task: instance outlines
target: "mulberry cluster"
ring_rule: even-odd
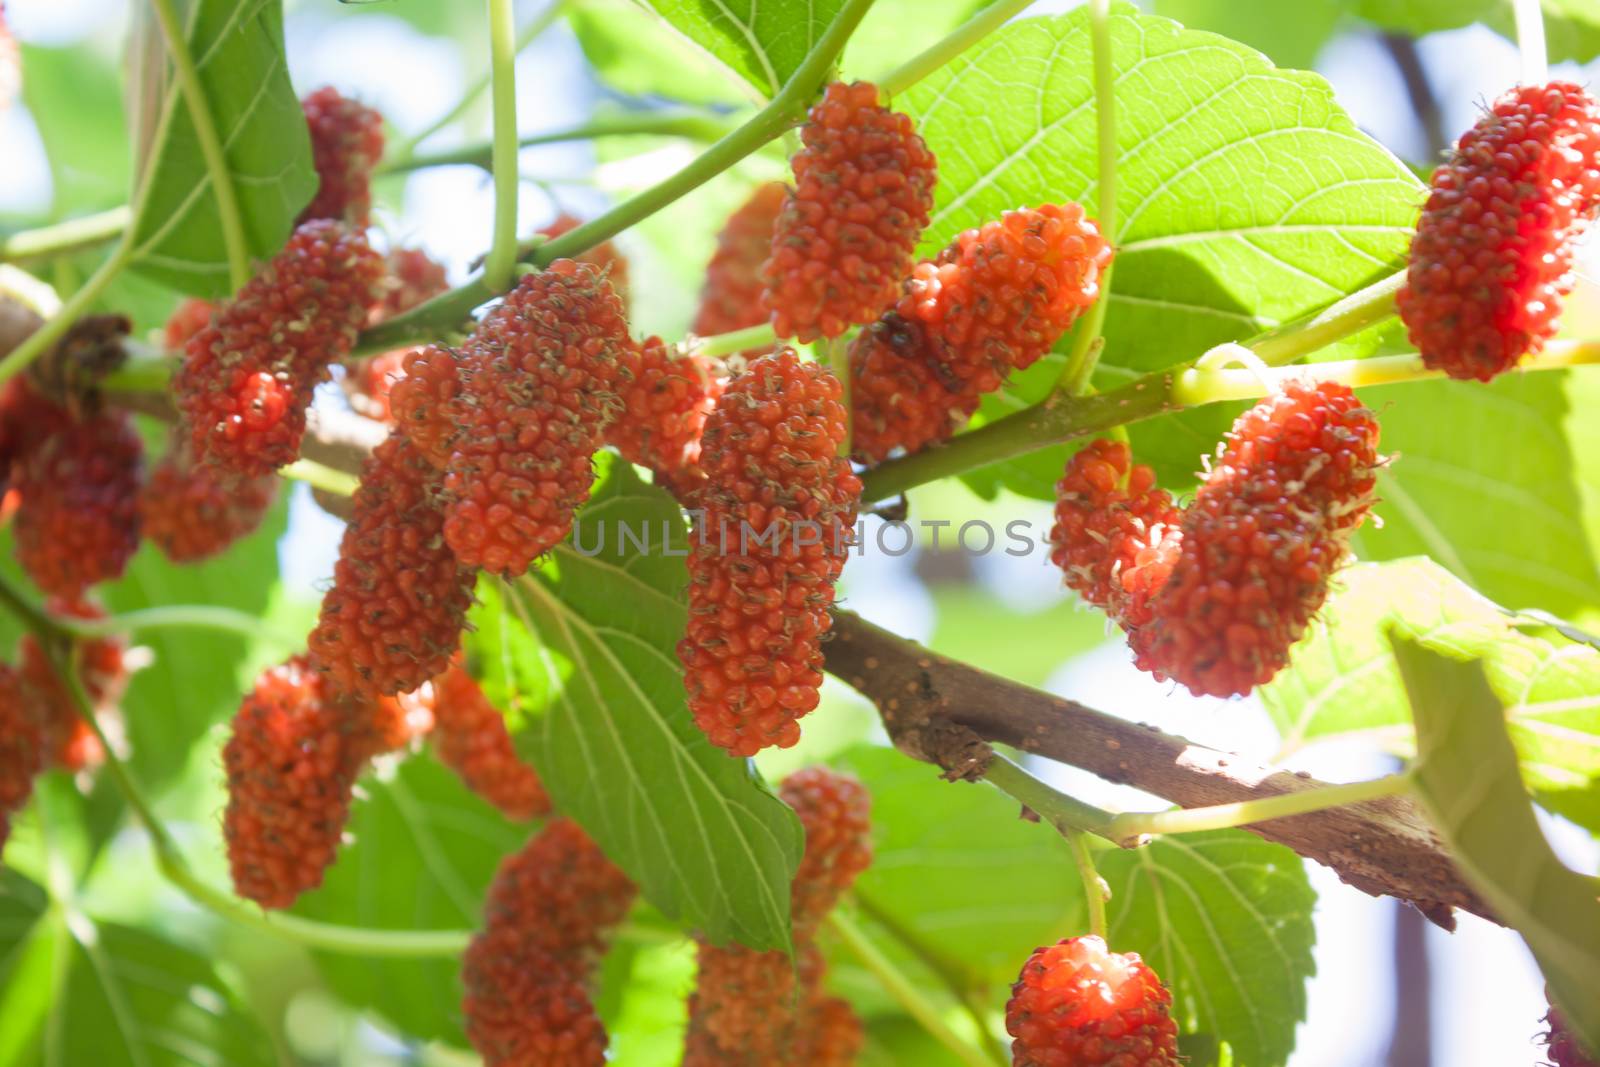
[[[448,465],[445,538],[462,563],[511,578],[524,573],[535,558],[551,549],[569,532],[576,509],[586,501],[593,481],[592,455],[602,445],[604,429],[619,412],[617,392],[629,362],[632,343],[619,299],[594,266],[559,259],[543,272],[528,274],[486,318],[456,361],[462,390],[451,410],[460,427]]]
[[[193,563],[215,556],[256,529],[275,500],[277,480],[271,476],[232,478],[194,459],[186,441],[180,435],[150,473],[139,498],[143,534],[175,563]]]
[[[352,731],[343,709],[327,692],[321,675],[301,656],[261,673],[235,715],[231,735],[223,750],[229,798],[224,817],[224,833],[236,893],[267,908],[286,908],[302,893],[321,884],[325,869],[332,864],[349,816],[353,788],[370,750],[367,741]]]
[[[1545,1036],[1548,1055],[1554,1067],[1596,1067],[1596,1061],[1586,1054],[1566,1026],[1558,1011],[1552,1006],[1546,1018],[1549,1029]]]
[[[982,395],[998,389],[1013,370],[1026,369],[1043,356],[1099,295],[1099,278],[1111,261],[1112,248],[1078,204],[1072,203],[1005,212],[1000,219],[962,233],[933,260],[919,263],[905,281],[899,302],[853,342],[851,356],[856,449],[865,457],[880,461],[898,446],[912,452],[947,438],[973,413]]]
[[[749,199],[729,217],[717,238],[717,247],[707,267],[699,305],[691,330],[699,336],[711,336],[761,325],[769,317],[762,303],[762,268],[771,251],[775,226],[788,194],[788,188],[782,183],[770,182],[758,186]],[[751,359],[771,350],[771,346],[745,350],[743,355]]]
[[[336,691],[368,699],[412,691],[445,669],[456,649],[472,592],[475,572],[461,566],[443,540],[442,476],[401,434],[393,434],[367,458],[335,566],[333,584],[324,597],[318,624],[309,637],[309,651],[315,665],[327,674]]]
[[[31,795],[34,779],[43,768],[43,740],[28,707],[29,695],[20,676],[12,666],[0,662],[0,854],[4,851],[12,816],[26,806]]]
[[[489,701],[479,684],[457,663],[433,681],[435,728],[431,739],[440,761],[455,771],[467,787],[500,810],[508,818],[525,821],[550,813],[550,800],[535,770],[517,755],[502,714]]]
[[[870,797],[855,778],[818,767],[795,772],[781,784],[780,795],[798,814],[806,835],[805,853],[792,885],[791,908],[797,944],[795,963],[782,952],[759,952],[737,945],[722,947],[699,943],[697,987],[690,999],[684,1067],[726,1067],[739,1064],[814,1067],[852,1064],[864,1040],[860,1024],[849,1004],[822,991],[826,964],[815,943],[816,929],[871,859]]]
[[[1543,86],[1522,86],[1508,92],[1461,138],[1450,160],[1437,169],[1412,243],[1406,281],[1396,297],[1401,316],[1426,365],[1460,379],[1490,380],[1529,354],[1537,354],[1555,331],[1562,300],[1572,287],[1572,247],[1600,206],[1600,108],[1583,89],[1572,83],[1554,82]]]
[[[310,133],[314,165],[319,181],[318,192],[296,222],[324,219],[340,221],[357,228],[367,226],[371,208],[370,175],[382,156],[384,145],[381,114],[352,99],[345,97],[332,87],[323,87],[304,97],[302,105]]]
[[[302,223],[284,249],[189,341],[184,362],[175,379],[175,394],[198,458],[235,477],[260,477],[297,458],[313,389],[326,376],[329,365],[348,353],[378,294],[384,264],[363,238],[328,220]]]
[[[1171,1016],[1171,994],[1137,954],[1112,953],[1098,936],[1069,939],[1035,950],[1023,966],[1006,1008],[1006,1026],[1013,1039],[1013,1067],[1178,1067],[1177,1028]]]
[[[778,336],[805,342],[840,336],[852,324],[868,324],[893,301],[900,282],[910,272],[915,248],[930,218],[937,163],[908,116],[878,105],[879,89],[866,82],[830,84],[801,129],[803,148],[791,160],[796,182],[774,226],[770,256],[763,267],[764,299]]]
[[[215,309],[213,303],[197,298],[185,298],[176,307],[166,322],[164,329],[164,342],[167,350],[181,353],[194,335],[207,326]]]
[[[799,738],[798,720],[817,706],[822,675],[821,639],[830,627],[834,585],[844,567],[862,485],[838,452],[846,431],[840,384],[827,370],[786,350],[756,360],[730,384],[706,422],[700,462],[707,479],[695,498],[703,515],[689,558],[688,627],[678,647],[691,713],[711,741],[735,756],[749,756],[768,746],[791,747]]]
[[[629,307],[630,295],[628,262],[611,241],[606,239],[575,258],[577,262],[587,264],[596,268],[611,286],[625,310]],[[563,214],[538,232],[543,236],[553,239],[562,236],[581,225],[581,220],[571,215]]]
[[[1062,568],[1067,585],[1088,603],[1107,609],[1121,593],[1121,575],[1141,563],[1143,553],[1165,536],[1169,525],[1175,522],[1177,510],[1169,494],[1155,486],[1154,472],[1146,465],[1133,465],[1128,444],[1101,439],[1090,443],[1073,456],[1056,488],[1055,524],[1051,530],[1052,561]]]
[[[698,462],[704,425],[725,384],[716,374],[713,361],[691,355],[677,359],[659,337],[650,337],[640,346],[630,379],[620,387],[622,413],[606,431],[606,443],[616,448],[627,461],[650,468],[666,485],[688,492],[699,476]]]
[[[94,584],[119,577],[138,547],[140,532],[139,494],[143,465],[143,444],[125,413],[107,411],[74,423],[63,423],[33,447],[26,447],[13,465],[13,481],[21,496],[14,529],[16,558],[36,584],[47,593],[72,600]]]
[[[471,943],[463,960],[464,1010],[468,1038],[489,1067],[601,1067],[605,1062],[606,1035],[593,1006],[589,992],[595,967],[604,950],[609,931],[624,918],[636,895],[635,888],[575,823],[555,818],[520,851],[503,862],[491,886],[485,909],[485,928]]]

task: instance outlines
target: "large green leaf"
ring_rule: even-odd
[[[197,0],[188,13],[187,35],[214,124],[223,146],[238,204],[248,252],[253,258],[267,259],[281,247],[298,212],[315,193],[317,178],[311,166],[309,134],[285,64],[280,0]],[[132,267],[184,292],[218,298],[232,292],[217,202],[188,110],[175,84],[168,85],[144,183],[136,198]]]
[[[1098,866],[1114,893],[1109,910],[1111,946],[1118,951],[1138,951],[1173,990],[1175,1012],[1193,1067],[1216,1063],[1222,1042],[1247,1067],[1280,1067],[1294,1048],[1295,1029],[1306,1013],[1306,981],[1315,972],[1313,910],[1316,898],[1299,857],[1290,850],[1240,831],[1231,830],[1162,838],[1143,849],[1105,853]]]
[[[392,774],[364,779],[361,787],[368,799],[356,807],[348,829],[354,840],[343,849],[320,889],[297,902],[296,911],[309,917],[365,928],[405,930],[477,929],[481,924],[481,905],[486,888],[501,859],[522,846],[532,829],[510,823],[464,787],[454,775],[429,756],[407,758]],[[450,957],[386,961],[380,970],[365,959],[344,954],[317,953],[317,961],[331,988],[349,1005],[381,1014],[409,1038],[462,1043],[458,959]]]
[[[1191,28],[1215,32],[1257,49],[1269,56],[1277,65],[1311,70],[1321,49],[1333,35],[1344,10],[1345,0],[1301,0],[1293,4],[1241,4],[1233,0],[1155,0],[1154,12],[1172,18]]]
[[[24,100],[35,119],[51,170],[53,215],[60,218],[115,206],[126,196],[128,165],[128,140],[124,126],[122,91],[115,67],[91,47],[53,48],[24,46]]]
[[[735,940],[761,949],[789,945],[789,886],[803,846],[798,819],[765,786],[747,761],[732,758],[710,744],[688,715],[675,648],[687,622],[684,602],[686,533],[679,507],[665,492],[643,484],[628,465],[606,456],[602,483],[577,524],[572,541],[559,546],[542,570],[500,591],[486,586],[470,648],[485,662],[521,747],[534,762],[559,809],[577,819],[663,913],[719,943]],[[653,552],[624,541],[623,531],[650,537]]]
[[[594,72],[612,87],[629,94],[661,97],[693,103],[712,104],[744,103],[751,98],[750,87],[723,65],[708,63],[705,51],[679,34],[658,15],[635,0],[590,0],[568,11],[568,19]]]
[[[1430,559],[1412,559],[1383,564],[1360,564],[1341,572],[1341,587],[1306,640],[1295,651],[1291,665],[1258,693],[1291,749],[1317,739],[1360,732],[1398,753],[1409,753],[1413,739],[1405,688],[1384,632],[1390,624],[1401,624],[1420,646],[1438,653],[1479,658],[1494,692],[1506,708],[1507,726],[1541,802],[1600,833],[1600,651],[1550,631],[1526,632],[1517,619],[1475,593]]]
[[[1600,880],[1575,873],[1560,862],[1544,838],[1524,789],[1515,752],[1505,729],[1505,711],[1479,664],[1437,653],[1399,633],[1394,635],[1393,645],[1417,725],[1416,793],[1464,875],[1490,904],[1498,917],[1523,935],[1543,970],[1553,1000],[1573,1030],[1592,1050],[1600,1047]]]
[[[1515,40],[1513,0],[1341,0],[1344,4],[1362,17],[1382,28],[1417,35],[1482,23]],[[1600,54],[1600,5],[1593,0],[1541,0],[1550,59],[1585,62]]]
[[[270,1067],[277,1062],[265,1033],[207,958],[139,929],[96,921],[67,902],[52,902],[41,887],[12,872],[0,873],[0,1024],[0,1067],[73,1067],[83,1063],[115,1067],[190,1067],[198,1063],[224,1063],[233,1067]]]
[[[843,4],[843,0],[640,0],[749,82],[764,96],[774,96],[805,58]]]
[[[1334,301],[1402,264],[1422,187],[1398,159],[1356,129],[1320,76],[1273,68],[1262,55],[1237,43],[1118,5],[1111,22],[1118,116],[1119,250],[1107,318],[1102,387],[1191,358],[1214,344],[1246,337]],[[928,255],[959,232],[1019,206],[1073,200],[1093,205],[1097,194],[1097,142],[1086,12],[1014,22],[908,92],[898,103],[912,113],[941,164],[936,209],[922,249]],[[1182,473],[1193,471],[1226,422],[1226,412],[1206,411],[1185,420],[1163,420],[1167,452],[1182,457]],[[1058,448],[1013,462],[999,473],[1004,485],[1036,495],[1048,495],[1066,454]],[[1004,394],[987,398],[981,416],[995,418],[1037,398],[1060,370],[1044,361]]]

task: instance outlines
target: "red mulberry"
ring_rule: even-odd
[[[405,353],[399,374],[389,387],[387,408],[395,424],[429,462],[440,470],[446,469],[460,430],[455,404],[461,388],[456,353],[435,344]]]
[[[1555,1067],[1596,1067],[1596,1061],[1587,1055],[1579,1045],[1576,1039],[1567,1029],[1559,1013],[1552,1006],[1546,1019],[1549,1029],[1545,1036],[1549,1059]]]
[[[695,498],[703,512],[689,559],[689,624],[678,647],[691,713],[711,741],[736,756],[749,756],[768,746],[791,747],[799,738],[798,719],[817,706],[822,664],[820,641],[830,627],[834,585],[844,565],[862,485],[837,452],[846,432],[839,383],[827,370],[786,350],[757,360],[731,383],[706,422],[700,462],[707,479]]]
[[[165,347],[171,352],[182,352],[194,335],[207,326],[215,309],[212,303],[196,298],[186,298],[180,302],[167,321],[164,328]]]
[[[454,665],[433,681],[435,727],[432,738],[439,759],[458,774],[467,787],[500,810],[508,819],[530,820],[550,812],[550,800],[535,770],[518,756],[501,714],[489,701],[478,684],[460,665]]]
[[[351,520],[343,536],[333,584],[324,597],[318,624],[309,639],[309,653],[316,666],[327,673],[335,690],[369,699],[414,690],[446,667],[455,651],[472,594],[475,573],[459,565],[443,538],[443,516],[440,508],[441,476],[402,435],[395,434],[378,446],[366,461],[354,500]]]
[[[29,695],[20,676],[10,665],[0,664],[0,853],[2,853],[9,834],[11,818],[26,805],[31,795],[34,780],[43,768],[43,741],[38,727],[28,710]]]
[[[140,535],[139,500],[143,446],[128,417],[120,412],[104,412],[53,433],[22,459],[15,469],[15,485],[23,498],[15,520],[15,551],[18,560],[38,587],[55,596],[75,598],[94,584],[118,578],[137,549]]]
[[[1344,385],[1292,381],[1239,417],[1194,501],[1182,512],[1181,527],[1169,536],[1170,575],[1152,585],[1147,604],[1128,605],[1134,625],[1129,637],[1140,668],[1180,681],[1196,694],[1225,696],[1244,693],[1274,677],[1326,597],[1330,578],[1345,557],[1349,534],[1362,522],[1371,503],[1379,457],[1377,420]],[[1139,567],[1124,578],[1140,579]]]
[[[276,497],[277,481],[273,476],[233,479],[195,461],[180,436],[150,474],[139,496],[143,534],[175,563],[193,563],[217,555],[258,527]]]
[[[901,281],[911,270],[914,251],[932,208],[937,163],[908,116],[880,106],[875,85],[831,83],[801,129],[803,148],[792,160],[795,184],[774,227],[770,257],[762,269],[765,302],[779,338],[793,337],[803,343],[841,335],[852,324],[868,324],[892,302]]]
[[[1171,994],[1137,954],[1111,953],[1101,938],[1089,936],[1070,939],[1035,951],[1024,964],[1007,1005],[1006,1026],[1013,1039],[1013,1067],[1178,1067],[1177,1026],[1171,1017]]]
[[[1155,486],[1154,472],[1148,466],[1132,464],[1128,445],[1100,438],[1074,454],[1056,488],[1055,524],[1051,532],[1052,561],[1062,568],[1067,585],[1089,603],[1106,609],[1111,605],[1123,572],[1137,565],[1141,551],[1162,538],[1169,526],[1176,524],[1177,510],[1169,494]]]
[[[196,455],[224,472],[243,478],[267,475],[297,458],[313,391],[332,363],[347,354],[376,297],[384,266],[362,236],[346,232],[339,224],[325,220],[302,223],[281,253],[189,340],[186,358],[175,379],[176,400],[190,432]]]
[[[605,1061],[606,1036],[588,995],[593,973],[611,929],[626,916],[637,890],[575,823],[557,818],[501,866],[490,889],[485,909],[485,930],[475,938],[463,961],[464,1011],[468,1038],[490,1067],[600,1067]]]
[[[239,895],[269,908],[287,908],[300,894],[321,884],[324,872],[334,860],[349,814],[354,784],[364,764],[366,746],[352,734],[338,706],[328,699],[322,678],[301,656],[261,673],[233,719],[232,734],[223,751],[229,798],[224,817],[224,831],[234,885]]]
[[[381,697],[368,704],[358,704],[358,712],[364,714],[370,741],[371,756],[407,749],[415,741],[431,733],[434,727],[434,687],[430,684],[426,684],[408,693]]]
[[[323,87],[306,96],[302,103],[310,134],[314,165],[319,181],[318,192],[296,222],[325,219],[340,221],[361,229],[367,225],[371,208],[370,175],[382,156],[384,145],[381,114],[352,99],[345,97],[332,87]]]
[[[16,466],[54,435],[71,427],[72,423],[66,411],[34,388],[23,375],[0,384],[0,491],[14,478]]]
[[[486,317],[456,363],[463,391],[451,411],[459,415],[459,429],[446,480],[449,497],[444,535],[462,563],[508,577],[518,576],[568,534],[576,510],[586,501],[593,482],[592,455],[601,445],[603,431],[620,409],[617,391],[632,348],[620,301],[594,267],[560,259],[543,272],[529,274]]]
[[[870,795],[856,778],[821,767],[809,767],[790,774],[783,782],[778,794],[799,816],[806,835],[804,855],[792,887],[792,914],[795,928],[804,937],[824,919],[855,880],[872,862]]]
[[[98,765],[105,755],[97,734],[84,719],[72,693],[32,634],[23,636],[19,646],[22,677],[42,743],[44,764],[74,772]],[[117,637],[98,637],[80,640],[77,659],[78,679],[97,719],[103,724],[115,714],[129,682],[125,643]],[[45,604],[49,614],[88,620],[104,619],[106,613],[92,601],[52,599]]]
[[[628,262],[611,241],[606,240],[574,258],[577,262],[588,264],[596,268],[609,283],[626,311],[630,300]],[[581,225],[581,220],[563,213],[553,222],[538,232],[542,235],[553,239],[564,235]]]
[[[755,327],[767,321],[768,315],[762,304],[762,268],[771,251],[774,228],[788,194],[787,186],[776,181],[759,185],[749,199],[729,217],[717,239],[717,247],[708,265],[692,332],[701,336],[710,336]],[[771,351],[771,345],[747,350],[743,354],[749,359]]]
[[[933,260],[919,263],[904,284],[898,304],[854,341],[851,352],[856,449],[865,457],[880,461],[898,446],[912,452],[946,439],[975,411],[980,397],[999,388],[1013,370],[1026,369],[1047,353],[1083,311],[1099,298],[1099,278],[1112,259],[1112,248],[1078,204],[1070,203],[1005,212],[1000,219],[962,233]]]
[[[1437,169],[1412,243],[1406,281],[1396,298],[1400,313],[1426,365],[1456,378],[1488,380],[1515,365],[1525,355],[1538,353],[1555,331],[1561,302],[1572,286],[1572,246],[1600,207],[1600,109],[1583,89],[1569,82],[1510,89],[1461,139],[1449,161]]]
[[[725,384],[716,376],[713,362],[693,355],[676,359],[667,345],[655,336],[644,341],[632,370],[632,378],[620,390],[622,413],[608,428],[605,439],[630,462],[649,468],[669,485],[687,489],[699,458],[701,434],[708,416]]]

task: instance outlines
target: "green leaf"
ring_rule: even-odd
[[[309,136],[301,107],[289,81],[284,51],[280,0],[198,0],[189,12],[187,38],[233,181],[249,256],[265,260],[281,248],[299,211],[315,193],[317,178],[311,166]],[[187,293],[216,299],[232,292],[218,206],[187,108],[176,84],[169,82],[143,185],[136,197],[131,267]]]
[[[1362,17],[1385,29],[1417,35],[1482,23],[1515,42],[1515,23],[1512,0],[1342,0]],[[1600,5],[1593,0],[1541,0],[1548,55],[1552,61],[1574,60],[1584,63],[1600,54]]]
[[[797,69],[843,5],[841,0],[640,0],[755,87],[762,96],[773,97]]]
[[[1248,47],[1118,5],[1110,23],[1118,108],[1119,250],[1105,329],[1102,387],[1194,357],[1219,342],[1238,340],[1331,303],[1402,265],[1422,188],[1401,162],[1355,127],[1320,76],[1276,69]],[[1097,149],[1087,15],[1079,12],[1012,23],[905,94],[898,104],[911,113],[941,164],[937,204],[922,250],[928,256],[959,233],[1017,207],[1073,200],[1093,206],[1096,198]],[[1013,463],[1000,472],[1003,485],[1043,496],[1059,475],[1066,453],[1056,448]],[[1176,420],[1168,424],[1185,473],[1195,470],[1199,452],[1209,450],[1226,415],[1208,410],[1199,433]],[[1054,378],[1043,362],[1004,394],[987,398],[982,418],[995,418],[1037,398]]]
[[[50,166],[53,189],[52,215],[58,219],[116,206],[126,195],[128,168],[128,141],[124,125],[122,91],[115,66],[91,47],[49,48],[23,46],[23,96],[36,123]]]
[[[663,22],[661,17],[641,6],[636,0],[590,0],[568,11],[567,18],[595,74],[612,87],[626,94],[661,97],[696,104],[740,104],[750,101],[750,89],[724,65],[708,63],[706,53]]]
[[[1312,740],[1360,732],[1400,755],[1409,752],[1413,741],[1406,690],[1383,631],[1396,624],[1424,648],[1442,654],[1480,659],[1494,693],[1506,708],[1507,727],[1542,803],[1600,833],[1600,651],[1551,631],[1524,632],[1515,617],[1481,597],[1430,559],[1411,559],[1382,564],[1353,565],[1340,573],[1340,589],[1284,671],[1258,693],[1291,750]]]
[[[791,811],[768,790],[747,761],[732,758],[710,744],[688,715],[675,647],[685,628],[686,536],[680,508],[666,493],[643,484],[628,465],[606,455],[602,483],[577,523],[572,541],[558,547],[542,570],[500,591],[486,584],[479,592],[485,603],[468,647],[487,663],[520,748],[533,760],[559,809],[579,821],[665,915],[721,943],[735,940],[762,949],[789,946],[789,887],[802,850],[801,827]],[[653,551],[623,542],[622,531],[649,534]]]
[[[1591,1049],[1600,1044],[1600,902],[1600,879],[1577,874],[1560,863],[1539,827],[1519,773],[1516,754],[1505,728],[1505,710],[1480,666],[1469,657],[1440,655],[1398,632],[1391,637],[1417,726],[1416,793],[1462,872],[1502,920],[1522,934],[1543,970],[1553,1000],[1572,1030]]]
[[[1290,850],[1240,831],[1230,830],[1161,838],[1142,849],[1105,852],[1097,863],[1114,896],[1109,906],[1110,944],[1115,951],[1137,951],[1174,992],[1174,1014],[1184,1035],[1197,1035],[1183,1043],[1195,1067],[1218,1063],[1220,1041],[1226,1043],[1241,1063],[1256,1067],[1281,1067],[1293,1050],[1296,1026],[1306,1015],[1306,981],[1315,971],[1312,914],[1316,899],[1300,859]]]
[[[266,1034],[207,958],[140,929],[96,921],[67,905],[51,902],[39,886],[10,871],[0,873],[0,1019],[0,1067],[42,1064],[92,1064],[110,1067],[190,1067],[197,1063],[224,1063],[234,1067],[270,1067],[277,1062]]]
[[[406,930],[479,929],[485,890],[502,858],[523,846],[531,828],[510,823],[464,787],[454,774],[429,756],[416,755],[381,777],[367,776],[360,787],[368,799],[356,807],[348,829],[354,840],[343,849],[320,889],[302,898],[294,910],[307,917],[364,928]],[[349,1005],[381,1014],[411,1039],[463,1043],[458,958],[387,960],[377,969],[367,960],[345,954],[316,953],[317,963],[330,987]]]
[[[1333,35],[1344,10],[1345,0],[1302,0],[1294,4],[1240,4],[1232,0],[1155,0],[1155,14],[1171,18],[1190,28],[1218,33],[1263,52],[1279,66],[1310,70],[1322,48]]]
[[[992,4],[995,0],[876,0],[848,42],[841,64],[845,78],[871,81],[937,42],[958,26]]]

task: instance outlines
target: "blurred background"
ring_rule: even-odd
[[[1036,543],[1050,528],[1048,505],[1008,495],[985,501],[955,482],[913,491],[913,511],[920,520],[951,520],[937,545],[928,536],[904,555],[871,552],[845,572],[845,603],[878,623],[963,659],[1111,712],[1266,761],[1279,756],[1279,737],[1253,702],[1197,700],[1132,669],[1123,644],[1065,594],[1043,548],[1022,556],[962,550],[952,532],[967,520],[1030,521]],[[1524,1067],[1541,1061],[1533,1039],[1544,1007],[1539,975],[1517,936],[1467,915],[1453,936],[1433,928],[1416,913],[1343,886],[1316,866],[1317,969],[1293,1067]],[[1518,74],[1515,47],[1479,24],[1416,39],[1385,33],[1344,13],[1352,5],[1329,0],[1146,0],[1141,6],[1266,50],[1278,65],[1317,70],[1361,127],[1422,173]],[[24,47],[29,104],[0,113],[0,222],[35,225],[118,205],[129,183],[121,52],[130,0],[10,0],[6,13]],[[401,0],[346,5],[327,0],[286,0],[292,81],[301,93],[329,83],[383,111],[392,146],[423,132],[485,74],[486,36],[480,4]],[[678,338],[686,329],[716,228],[753,180],[782,174],[780,154],[757,156],[667,213],[617,240],[632,264],[636,330]],[[565,212],[587,217],[689,159],[693,143],[640,137],[525,149],[521,217],[529,230]],[[391,243],[423,246],[460,280],[489,243],[493,196],[484,171],[462,164],[388,175],[378,182],[379,227]],[[611,66],[602,81],[572,30],[560,22],[525,48],[518,62],[519,116],[524,134],[575,126],[631,90],[627,69]],[[287,973],[282,1041],[292,1063],[379,1062],[386,1053],[377,1029],[347,1015],[302,974]],[[274,611],[289,619],[310,609],[331,571],[340,528],[298,487],[277,549],[283,580]],[[1316,747],[1293,753],[1288,765],[1334,781],[1387,773],[1387,759],[1362,749]],[[870,709],[832,682],[820,746],[867,735],[874,727]],[[679,100],[733,107],[746,102],[738,86],[686,64]],[[425,153],[483,140],[488,106],[481,100],[421,145]],[[1592,872],[1600,862],[1594,840],[1570,825],[1547,820],[1549,835],[1570,864]],[[1058,772],[1062,784],[1106,804],[1152,808],[1158,802],[1074,773]],[[163,321],[172,295],[131,282],[124,296],[146,331]],[[1583,283],[1570,320],[1594,315],[1594,289]],[[1028,14],[1063,12],[1075,3],[1040,0]],[[518,5],[521,25],[536,20],[546,1]],[[803,756],[779,752],[766,768],[781,773]],[[1587,83],[1595,72],[1566,63],[1557,73]],[[71,120],[41,127],[29,107]],[[69,263],[47,281],[74,284]],[[603,20],[610,0],[595,0],[592,17]],[[343,403],[332,388],[320,403]]]

